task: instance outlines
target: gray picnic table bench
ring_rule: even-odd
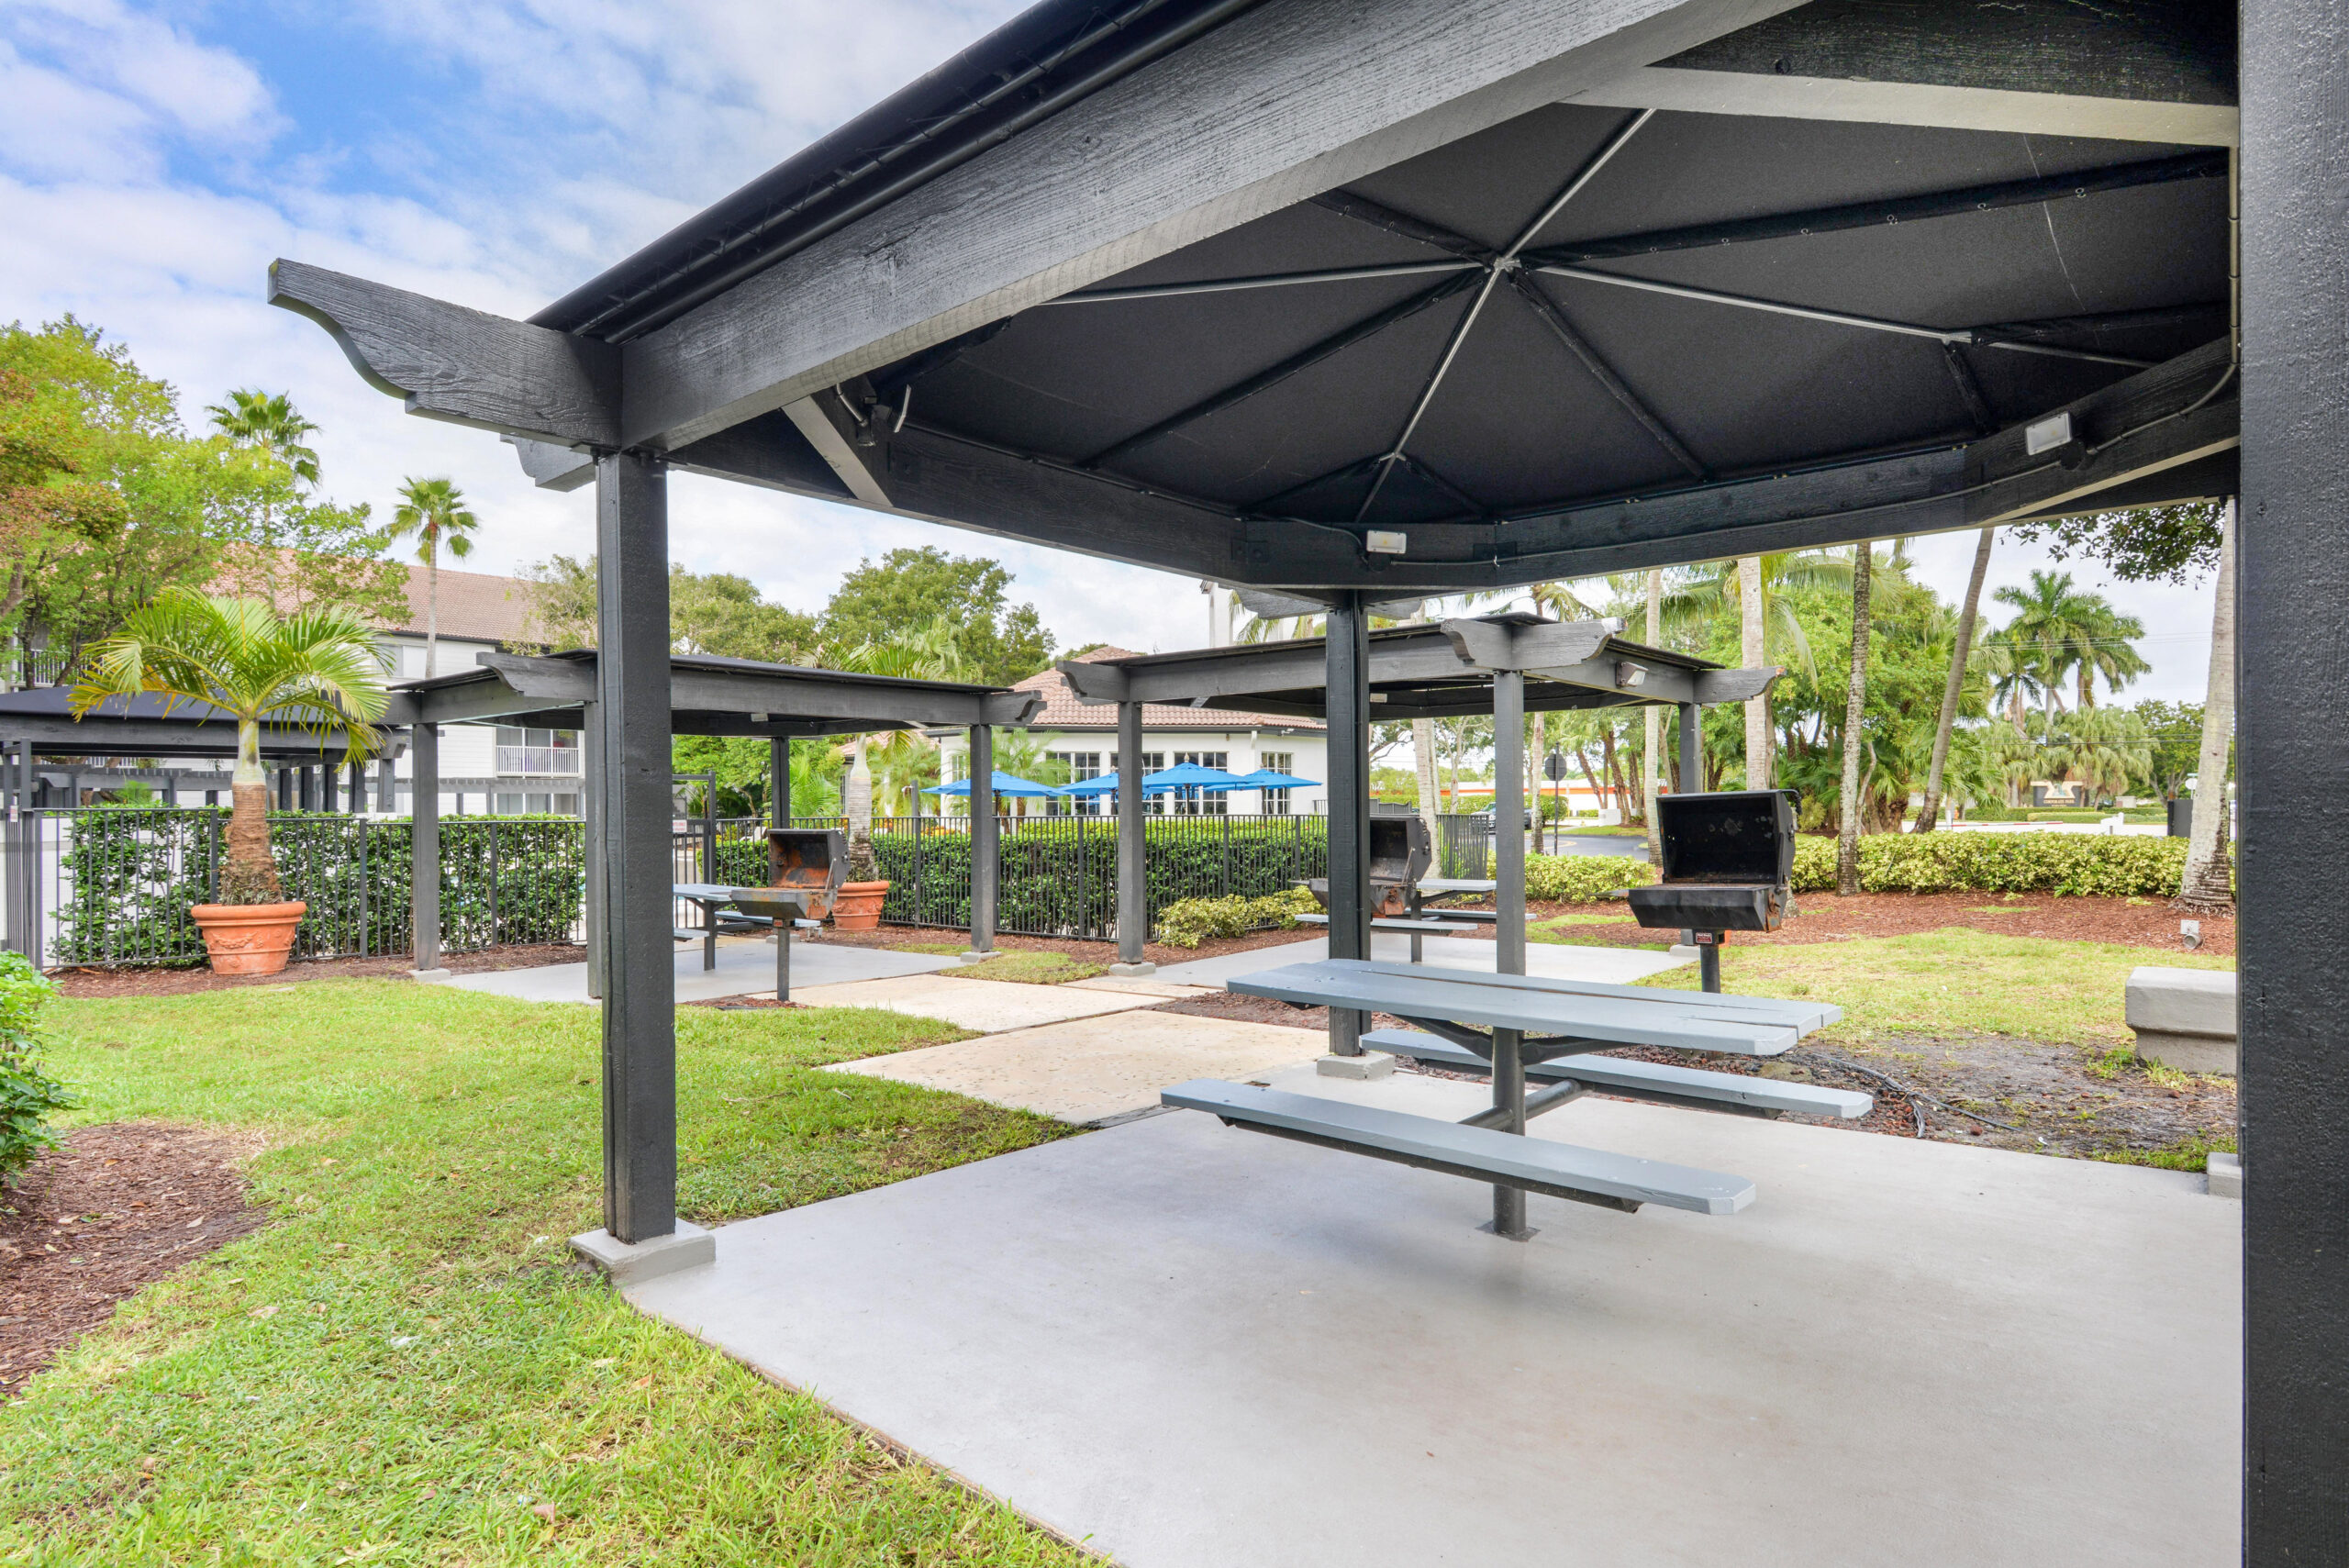
[[[1409,937],[1410,962],[1416,964],[1423,962],[1423,940],[1428,934],[1447,935],[1480,929],[1471,922],[1432,917],[1377,917],[1369,921],[1372,930],[1405,933]],[[1299,924],[1327,926],[1330,917],[1325,913],[1308,912],[1294,917]]]
[[[703,969],[715,969],[717,937],[723,931],[746,932],[772,929],[777,947],[776,999],[788,1001],[791,934],[794,929],[818,929],[821,922],[807,917],[815,896],[808,888],[789,886],[741,887],[710,884],[685,883],[674,884],[674,896],[693,903],[703,910],[707,923],[697,930],[681,930],[681,937],[701,936],[703,942]]]
[[[1649,1202],[1709,1214],[1732,1214],[1751,1201],[1753,1184],[1742,1178],[1524,1136],[1525,1121],[1593,1092],[1687,1108],[1773,1118],[1789,1112],[1852,1118],[1872,1108],[1868,1095],[1748,1075],[1595,1055],[1611,1047],[1638,1046],[1765,1058],[1789,1051],[1804,1035],[1840,1019],[1842,1010],[1827,1003],[1685,992],[1517,974],[1482,973],[1360,960],[1330,960],[1278,968],[1227,981],[1230,991],[1292,1003],[1388,1014],[1419,1027],[1365,1033],[1362,1045],[1401,1057],[1493,1073],[1495,1106],[1456,1122],[1219,1081],[1197,1080],[1163,1091],[1163,1105],[1208,1111],[1231,1126],[1490,1183],[1630,1212]],[[1528,1079],[1547,1084],[1530,1097],[1523,1091]]]

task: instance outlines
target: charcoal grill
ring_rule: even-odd
[[[1719,950],[1732,930],[1768,931],[1780,928],[1787,909],[1795,849],[1796,794],[1791,791],[1748,791],[1664,795],[1656,800],[1661,856],[1658,884],[1630,889],[1629,903],[1640,926],[1691,931],[1699,951],[1704,990],[1720,990]]]
[[[1416,816],[1405,817],[1372,817],[1366,822],[1370,851],[1367,896],[1373,918],[1392,917],[1405,914],[1412,890],[1432,864],[1431,842],[1425,821]],[[1329,879],[1317,877],[1304,882],[1326,912],[1329,906]]]
[[[818,920],[828,917],[837,895],[846,877],[847,853],[845,833],[839,829],[772,828],[767,830],[769,886],[805,890],[809,896],[805,917]]]

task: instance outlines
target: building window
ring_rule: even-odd
[[[1097,751],[1054,751],[1046,753],[1047,761],[1058,765],[1065,774],[1064,783],[1074,784],[1100,776],[1103,773],[1103,754]],[[1054,815],[1100,815],[1104,810],[1102,795],[1052,798],[1048,803],[1049,813]]]
[[[524,792],[497,792],[494,799],[494,813],[500,815],[558,815],[577,817],[580,813],[580,798],[577,793],[528,791]]]
[[[580,774],[581,770],[578,733],[573,731],[534,728],[502,725],[496,727],[496,771],[500,776],[524,774]]]
[[[1141,755],[1140,775],[1145,775],[1163,770],[1166,765],[1164,753],[1146,751]],[[1150,814],[1165,814],[1167,795],[1160,795],[1144,797],[1144,811]],[[1108,754],[1109,771],[1120,773],[1120,782],[1124,781],[1118,752]]]
[[[1262,790],[1263,810],[1269,815],[1288,815],[1292,813],[1291,790],[1287,788]],[[1287,752],[1259,752],[1258,763],[1259,770],[1295,774],[1295,754]]]
[[[1174,793],[1173,810],[1181,815],[1225,815],[1228,811],[1228,792],[1205,790],[1195,786],[1186,786]],[[1228,771],[1229,753],[1225,751],[1181,751],[1174,754],[1175,764],[1190,763],[1208,768]]]

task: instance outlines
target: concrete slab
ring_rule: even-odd
[[[2238,1552],[2238,1462],[2239,1382],[2237,1207],[2206,1198],[2199,1176],[1591,1100],[1541,1118],[1536,1134],[1752,1176],[1757,1203],[1728,1219],[1650,1208],[1634,1217],[1532,1196],[1536,1238],[1520,1246],[1481,1233],[1489,1188],[1169,1114],[721,1229],[714,1266],[630,1288],[629,1297],[1134,1568],[1271,1564],[1815,1565],[2220,1562]],[[1482,1103],[1482,1087],[1406,1075],[1373,1084],[1312,1077],[1287,1085],[1456,1117]]]
[[[1694,962],[1697,949],[1654,950],[1531,942],[1528,949],[1528,973],[1552,978],[1626,984]],[[1328,957],[1327,937],[1315,938],[1160,967],[1157,980],[1219,988],[1232,977],[1292,963],[1316,962]],[[1425,940],[1423,962],[1431,965],[1494,972],[1496,945],[1486,938],[1431,938]],[[1375,932],[1373,939],[1373,956],[1380,961],[1400,962],[1410,960],[1408,937],[1398,933]]]
[[[1211,994],[1219,988],[1164,982],[1152,978],[1130,978],[1104,974],[1091,979],[1064,983],[1076,988],[1152,997],[1155,1000],[1180,1000]]]
[[[1111,1018],[1074,1020],[840,1063],[831,1070],[923,1084],[1083,1125],[1156,1109],[1160,1089],[1197,1077],[1262,1078],[1275,1069],[1310,1060],[1326,1043],[1321,1033],[1273,1025],[1169,1013],[1132,1012]]]
[[[945,1020],[985,1034],[1153,1006],[1163,998],[1145,994],[1112,993],[1064,985],[1047,985],[952,977],[940,974],[907,974],[896,978],[793,988],[793,998],[811,1006],[876,1007]]]
[[[774,990],[774,949],[758,937],[720,939],[715,970],[702,969],[700,943],[680,948],[674,960],[677,1001],[689,1003]],[[951,957],[803,941],[793,944],[793,999],[806,988],[823,984],[922,974],[957,966],[959,961]],[[446,987],[542,1002],[590,1003],[585,962],[467,974],[438,982]]]

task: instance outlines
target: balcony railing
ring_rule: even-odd
[[[574,747],[509,746],[501,745],[496,748],[496,771],[501,775],[529,774],[578,774],[581,771],[581,751]]]

